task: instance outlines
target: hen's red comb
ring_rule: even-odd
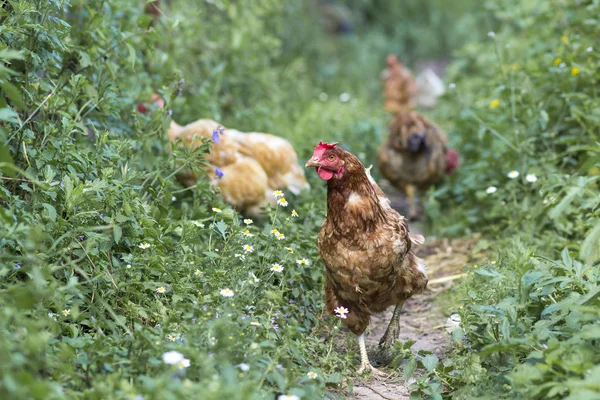
[[[339,142],[332,143],[328,143],[320,141],[320,143],[316,146],[315,150],[320,149],[324,149],[322,150],[334,148],[338,143]]]

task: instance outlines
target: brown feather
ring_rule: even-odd
[[[343,320],[345,326],[357,335],[362,334],[369,322],[371,315],[382,311],[424,289],[427,283],[424,264],[411,251],[412,244],[407,221],[389,206],[389,202],[379,187],[371,182],[363,166],[355,156],[339,148],[327,149],[322,156],[324,159],[332,154],[338,156],[344,166],[341,171],[328,181],[327,210],[327,217],[318,236],[318,249],[326,267],[326,285],[325,289],[327,310],[332,314],[337,306],[344,306],[350,310],[347,319]]]

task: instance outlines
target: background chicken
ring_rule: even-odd
[[[399,81],[406,82],[406,68],[401,65],[392,54],[388,59],[388,65],[387,72],[389,76],[384,85],[385,109],[395,113],[395,118],[391,124],[388,137],[382,144],[377,155],[377,161],[380,172],[392,185],[406,194],[409,204],[408,217],[412,219],[417,218],[418,214],[415,198],[415,189],[423,192],[438,180],[445,174],[450,174],[459,164],[458,154],[453,150],[447,148],[447,138],[444,132],[422,115],[412,109],[412,99],[415,94],[413,87],[407,83],[394,85],[395,90],[405,90],[404,94],[390,95],[389,81]]]
[[[357,157],[333,144],[321,143],[316,148],[311,159],[306,163],[306,167],[315,167],[320,178],[327,181],[327,217],[318,235],[318,248],[326,268],[325,300],[328,312],[341,317],[344,325],[353,333],[358,336],[361,358],[359,373],[373,368],[368,359],[364,337],[364,332],[373,314],[382,312],[391,305],[396,305],[390,324],[380,342],[380,352],[384,353],[398,337],[400,312],[404,301],[427,286],[427,278],[424,263],[412,253],[412,246],[423,242],[423,236],[410,234],[407,221],[389,206],[389,202],[379,187],[372,181]]]
[[[416,81],[411,71],[402,64],[395,55],[391,54],[387,58],[387,67],[382,73],[382,77],[384,89],[384,106],[387,111],[393,112],[397,112],[407,107],[412,107],[417,93],[417,86]]]
[[[169,140],[174,141],[178,140],[194,149],[200,145],[202,138],[211,140],[211,149],[205,160],[211,165],[204,169],[211,179],[211,183],[219,189],[224,200],[244,215],[260,216],[260,208],[269,204],[274,205],[276,200],[272,194],[274,190],[285,189],[296,195],[309,187],[302,168],[298,164],[297,156],[291,144],[285,139],[272,135],[261,133],[245,133],[232,129],[219,128],[219,123],[209,119],[202,119],[182,127],[172,120],[168,133]],[[194,185],[197,177],[192,171],[185,171],[177,175],[179,182],[188,187]]]

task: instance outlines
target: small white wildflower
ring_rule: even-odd
[[[168,334],[166,338],[168,342],[169,341],[172,342],[176,341],[176,336],[172,334]]]
[[[62,312],[63,316],[65,316],[65,317],[70,315],[71,311],[70,309],[64,309]]]
[[[248,253],[252,253],[254,251],[254,247],[251,245],[246,244],[246,245],[243,246],[244,251]]]
[[[282,240],[285,239],[285,235],[282,233],[276,233],[275,236],[278,240]]]
[[[242,234],[246,237],[253,237],[254,235],[255,234],[251,234],[249,230],[245,229],[247,230],[242,231]]]
[[[591,46],[587,48],[586,51],[587,53],[591,53],[593,50],[593,46],[592,48]]]
[[[292,210],[291,215],[291,216],[295,218],[296,217],[298,217],[298,212],[297,214],[296,210]]]
[[[196,227],[203,228],[206,226],[201,222],[199,221],[193,221],[193,223]]]
[[[161,286],[162,287],[158,287],[156,290],[156,292],[162,294],[166,292],[166,289],[165,288]]]
[[[536,182],[538,178],[537,177],[535,174],[527,174],[525,179],[526,179],[527,182],[532,183]]]
[[[299,397],[295,395],[290,394],[286,395],[282,394],[276,399],[279,400],[300,400],[300,397]]]
[[[307,373],[307,377],[310,379],[316,379],[318,376],[318,374],[313,371],[311,371]]]
[[[272,264],[271,271],[276,272],[282,272],[284,269],[284,267],[279,264]]]
[[[261,326],[261,325],[260,323],[256,321],[252,321],[250,324],[250,325],[255,326]]]
[[[297,264],[302,265],[308,265],[310,264],[309,260],[308,260],[304,258],[300,259],[297,259],[296,262]]]
[[[343,102],[344,103],[349,101],[351,97],[349,93],[343,92],[345,93],[340,94],[339,98],[341,102]]]
[[[246,257],[245,255],[241,254],[236,254],[233,256],[241,260],[242,261],[244,261]]]
[[[220,208],[214,207],[213,206],[212,211],[216,213],[221,213],[222,211]]]
[[[320,93],[318,97],[320,101],[324,102],[327,101],[328,97],[327,93],[323,92],[321,93]]]
[[[194,271],[194,275],[196,276],[200,276],[202,273],[203,272],[199,269],[197,269]]]
[[[250,275],[254,283],[258,283],[260,282],[260,278],[259,280],[256,275],[252,272],[251,274],[250,272]]]
[[[246,372],[248,372],[250,369],[250,365],[249,365],[245,363],[241,363],[237,366],[239,367],[241,371]]]
[[[279,199],[278,198],[277,203],[280,205],[287,208],[288,204],[287,200],[283,197]]]
[[[174,203],[177,199],[176,196],[172,196],[172,200]]]
[[[289,253],[293,253],[294,251],[293,247],[286,247],[286,251],[287,249]]]
[[[276,198],[280,198],[285,196],[284,195],[283,191],[279,190],[277,190],[273,192],[273,194]]]
[[[487,188],[486,191],[487,194],[492,194],[496,192],[497,190],[498,189],[494,186],[491,186]]]
[[[131,264],[127,264],[126,267],[127,269],[131,269],[132,268]]]
[[[220,290],[220,295],[224,297],[232,297],[234,296],[234,292],[228,288],[227,288]]]
[[[456,88],[456,84],[454,83],[450,83],[449,86],[450,89],[454,89]]]
[[[180,353],[176,351],[171,351],[163,353],[162,358],[162,359],[165,364],[174,365],[181,363],[185,358],[184,358],[183,354]]]
[[[563,62],[559,64],[559,68],[565,68],[566,66],[567,65]]]
[[[179,368],[181,369],[188,368],[190,365],[190,360],[185,358],[178,363]]]
[[[515,179],[515,178],[519,177],[520,173],[519,172],[515,170],[511,170],[507,175],[507,177],[511,179]]]
[[[488,37],[493,38],[495,38],[495,32],[491,31],[487,33]]]
[[[210,337],[209,340],[209,344],[212,346],[216,345],[217,341],[215,337]]]
[[[348,317],[345,315],[349,313],[349,310],[346,308],[342,306],[339,306],[335,309],[334,310],[335,315],[342,319],[346,319]]]
[[[253,220],[251,219],[245,219],[243,220],[244,224],[249,225],[253,224]]]
[[[147,249],[151,247],[152,246],[148,243],[144,242],[145,243],[141,243],[138,247],[142,249]]]

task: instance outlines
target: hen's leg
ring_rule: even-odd
[[[400,315],[404,300],[398,302],[394,310],[393,315],[387,328],[385,333],[382,337],[379,342],[380,354],[387,352],[394,342],[398,339],[400,330],[399,321]]]
[[[360,352],[360,356],[361,360],[360,366],[357,372],[359,375],[365,372],[370,372],[374,375],[387,376],[387,375],[381,372],[372,366],[369,361],[365,343],[364,334],[361,334],[358,338]]]
[[[413,185],[407,184],[405,187],[405,192],[407,197],[408,203],[408,218],[411,220],[416,219],[418,216],[418,212],[416,203],[415,198],[415,188]]]

